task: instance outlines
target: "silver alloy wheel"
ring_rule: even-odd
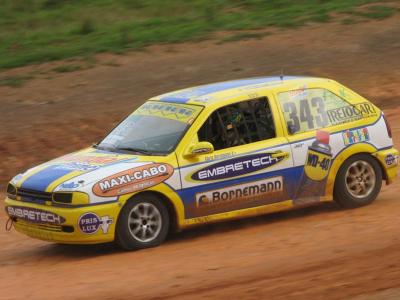
[[[129,230],[132,236],[137,240],[141,242],[150,242],[156,238],[159,234],[161,230],[162,226],[162,219],[161,214],[157,207],[150,203],[137,203],[131,210],[129,214],[129,218],[128,222]]]
[[[361,160],[359,160],[352,163],[347,170],[345,177],[346,183],[346,187],[348,191],[353,197],[358,198],[364,198],[370,195],[374,188],[376,183],[376,177],[375,172],[372,166],[368,162]]]

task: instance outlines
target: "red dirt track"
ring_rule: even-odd
[[[3,204],[0,205],[0,299],[306,299],[349,299],[353,300],[400,299],[400,182],[384,187],[378,198],[372,205],[354,210],[341,210],[334,203],[304,209],[200,227],[174,235],[160,247],[134,252],[124,252],[111,245],[77,246],[58,245],[31,239],[16,232],[3,230],[6,220]],[[98,139],[125,115],[150,96],[190,85],[229,79],[280,73],[283,68],[287,74],[301,74],[331,77],[358,91],[383,108],[391,122],[396,146],[400,149],[400,19],[398,15],[389,19],[347,26],[332,23],[320,27],[310,26],[295,30],[277,31],[261,40],[253,40],[217,45],[210,41],[193,44],[153,47],[144,52],[120,56],[103,55],[98,57],[97,65],[91,69],[65,74],[56,74],[49,71],[56,63],[7,71],[10,75],[35,71],[38,77],[19,89],[0,87],[2,119],[0,129],[0,188],[4,190],[6,181],[13,175],[35,164],[80,148]]]

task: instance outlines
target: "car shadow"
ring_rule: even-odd
[[[327,214],[332,213],[340,209],[335,203],[325,203],[315,206],[305,207],[298,209],[245,218],[241,219],[214,223],[205,225],[196,226],[180,232],[170,234],[163,245],[174,245],[210,235],[235,231],[248,227],[264,224],[271,224],[292,219],[297,219],[316,214]],[[47,257],[62,257],[74,260],[78,259],[91,258],[98,256],[103,256],[121,253],[133,253],[138,251],[128,252],[123,250],[113,243],[106,243],[108,244],[80,245],[50,244],[40,247],[40,254]],[[153,249],[140,250],[140,252],[145,251],[154,251],[154,247]]]

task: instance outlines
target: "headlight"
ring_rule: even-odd
[[[57,203],[67,204],[71,204],[72,202],[72,193],[54,193],[53,196],[53,201]]]
[[[55,203],[71,205],[84,205],[89,204],[89,197],[86,193],[80,192],[54,192],[52,198],[53,202]]]
[[[10,183],[9,183],[7,187],[7,194],[8,198],[15,200],[16,199],[17,191],[15,187],[15,186]]]

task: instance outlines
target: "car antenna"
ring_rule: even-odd
[[[284,75],[283,69],[281,69],[280,80],[283,81]]]

